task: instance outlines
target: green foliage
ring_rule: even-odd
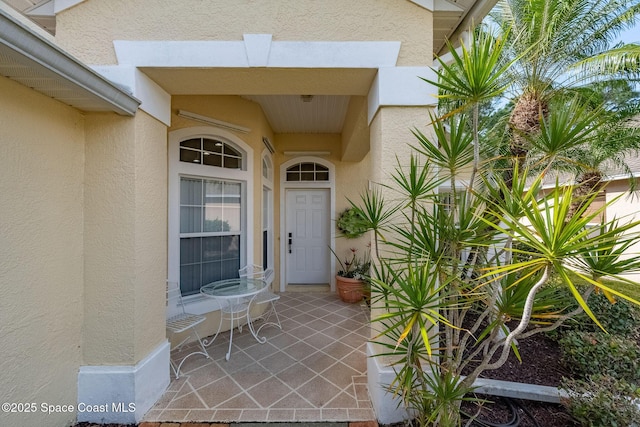
[[[340,269],[337,274],[338,276],[362,280],[368,280],[370,275],[371,263],[370,252],[368,248],[363,256],[361,257],[357,255],[358,249],[356,248],[349,248],[349,254],[345,257],[344,261],[338,256],[332,248],[329,248],[340,265]]]
[[[640,398],[640,389],[624,380],[616,379],[608,375],[593,375],[584,380],[565,380],[561,386],[568,394],[568,399],[563,402],[567,407],[574,418],[584,426],[597,427],[639,427],[640,409],[635,400]]]
[[[640,269],[640,257],[626,257],[626,253],[640,238],[635,229],[640,223],[614,220],[594,226],[607,208],[593,209],[597,186],[578,195],[576,187],[548,180],[559,172],[571,172],[573,178],[596,171],[604,164],[624,157],[639,139],[627,139],[619,120],[604,115],[605,108],[592,97],[569,95],[565,83],[578,77],[570,71],[578,59],[605,51],[608,38],[638,11],[627,2],[586,2],[575,0],[500,1],[501,18],[496,20],[499,34],[474,30],[469,44],[451,51],[451,61],[439,61],[436,79],[428,81],[439,88],[439,116],[430,116],[430,132],[412,131],[417,140],[410,157],[399,159],[387,186],[376,186],[351,205],[374,233],[375,253],[371,280],[374,327],[377,347],[391,362],[397,375],[389,388],[415,416],[420,426],[459,426],[459,406],[482,372],[502,367],[512,350],[519,354],[515,343],[537,333],[558,328],[581,310],[599,328],[625,328],[604,318],[618,314],[588,301],[595,288],[612,300],[640,302],[603,278],[625,281],[620,275]],[[636,378],[639,357],[624,340],[595,338],[595,331],[570,338],[581,351],[573,363],[587,372],[597,364],[613,372],[611,358],[625,359],[615,374]],[[508,88],[517,91],[497,120],[482,110],[504,96]],[[524,139],[527,147],[514,162],[510,147],[514,136]],[[516,110],[530,127],[502,126],[508,115],[510,124]],[[532,101],[527,109],[520,99]],[[535,321],[541,328],[528,328]],[[518,320],[510,330],[506,324]]]
[[[511,64],[502,62],[501,59],[505,45],[505,37],[499,37],[488,31],[472,31],[471,38],[468,48],[464,43],[461,47],[460,51],[456,50],[452,43],[448,41],[447,45],[452,56],[451,63],[440,58],[437,59],[444,72],[440,73],[437,81],[425,80],[439,87],[439,98],[449,104],[458,104],[459,108],[463,110],[471,105],[494,98],[502,94],[507,89],[507,82],[501,77]]]
[[[349,208],[343,211],[338,217],[336,221],[336,226],[343,236],[347,238],[356,238],[362,236],[368,229],[364,218],[358,209]]]
[[[588,303],[595,315],[600,321],[603,327],[608,333],[626,338],[632,339],[638,335],[640,327],[640,308],[632,303],[621,299],[612,304],[603,293],[598,293],[590,296]],[[593,323],[583,315],[575,317],[576,325],[571,329],[588,332],[594,332],[599,331]]]
[[[576,377],[582,378],[592,375],[606,373],[616,379],[626,379],[640,384],[640,349],[636,340],[631,340],[622,336],[607,334],[600,331],[593,332],[573,331],[567,331],[559,341],[562,352],[563,362]]]
[[[499,312],[509,316],[512,319],[521,319],[523,315],[525,306],[526,298],[535,284],[535,276],[520,278],[515,274],[507,274],[501,280],[501,291],[496,302],[496,306]],[[537,294],[531,312],[532,322],[541,325],[547,325],[552,323],[572,305],[573,299],[570,293],[564,291],[564,287],[548,285],[541,289]]]
[[[423,382],[428,386],[412,394],[410,398],[413,407],[418,408],[418,417],[417,421],[419,425],[436,425],[439,427],[459,427],[459,403],[464,400],[476,400],[467,396],[473,391],[463,385],[460,377],[450,372],[446,372],[441,376],[435,369],[431,372],[426,374]]]
[[[228,221],[217,218],[212,220],[210,219],[204,219],[204,230],[208,232],[221,232],[230,231],[231,229],[230,225]]]
[[[570,414],[584,426],[634,426],[633,421],[640,421],[640,410],[634,400],[640,397],[640,349],[637,341],[640,324],[640,308],[624,300],[620,300],[613,303],[601,292],[589,297],[588,303],[595,315],[609,333],[604,332],[596,327],[585,315],[576,316],[569,330],[561,333],[558,342],[562,351],[563,363],[570,371],[572,375],[571,379],[564,378],[561,387],[569,396],[563,402]]]

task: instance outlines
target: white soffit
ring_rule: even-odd
[[[271,126],[279,133],[341,133],[350,100],[350,96],[338,96],[314,95],[303,100],[303,96],[293,95],[274,95],[260,96],[242,96],[260,104]]]
[[[2,0],[19,12],[27,16],[33,21],[50,33],[55,35],[56,25],[56,14],[62,11],[81,3],[86,0]]]
[[[441,55],[446,53],[446,41],[450,40],[455,44],[459,43],[460,35],[469,29],[469,26],[480,23],[485,16],[496,4],[498,0],[407,0],[420,7],[433,12],[433,45],[435,55]]]
[[[463,12],[465,11],[464,6],[461,6],[457,1],[439,0],[409,0],[409,1],[430,11],[440,12],[441,11],[452,11]],[[471,1],[467,0],[466,4]]]
[[[72,7],[78,4],[82,3],[87,0],[53,0],[54,2],[54,13],[56,14],[62,11]]]
[[[61,102],[84,111],[111,111],[126,115],[133,115],[137,109],[140,102],[132,96],[110,82],[59,48],[53,43],[16,19],[10,12],[0,7],[0,74]]]

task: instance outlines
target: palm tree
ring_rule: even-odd
[[[600,1],[570,0],[500,0],[490,15],[489,22],[499,28],[506,40],[505,60],[516,60],[508,78],[512,83],[515,104],[508,121],[511,134],[509,152],[515,162],[522,166],[530,148],[529,140],[540,132],[540,122],[549,115],[549,104],[554,97],[579,88],[589,83],[614,80],[624,76],[638,77],[640,70],[640,45],[611,45],[623,29],[632,27],[640,13],[640,0]]]

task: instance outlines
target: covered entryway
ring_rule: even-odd
[[[181,174],[172,169],[165,173],[169,186],[186,187],[179,197],[168,197],[168,247],[175,248],[192,238],[203,242],[228,239],[231,233],[237,233],[239,244],[226,246],[225,250],[167,251],[167,266],[199,265],[202,277],[209,277],[209,266],[231,276],[244,264],[265,263],[267,283],[284,296],[290,283],[329,282],[331,291],[335,291],[336,260],[328,250],[331,246],[341,257],[351,243],[335,237],[333,218],[373,182],[384,182],[395,163],[389,161],[411,137],[411,126],[424,121],[433,90],[417,77],[433,74],[426,66],[399,66],[400,41],[314,41],[292,42],[272,39],[270,34],[245,34],[242,41],[199,40],[169,41],[121,40],[113,43],[119,68],[104,67],[99,70],[129,83],[135,94],[145,95],[144,109],[149,115],[167,125],[170,136],[185,131],[185,138],[175,142],[170,138],[167,150],[186,170]],[[290,197],[299,197],[303,191],[324,206],[321,216],[324,226],[314,228],[314,221],[307,218],[311,207],[304,214],[304,230],[308,224],[325,239],[297,254],[298,261],[289,261],[288,232],[287,211]],[[215,302],[201,296],[193,284],[193,295],[186,295],[187,310],[208,317],[202,325],[202,335],[212,335],[219,323],[219,309]],[[240,230],[224,226],[224,212],[227,205],[240,206]],[[200,198],[179,199],[200,185],[205,189],[227,184],[235,189],[234,193],[203,191]],[[290,266],[302,263],[311,260],[317,265],[305,269],[304,277],[296,277]],[[368,370],[369,382],[377,388],[384,381],[376,371]],[[300,341],[319,332],[302,328],[295,337]],[[182,281],[182,270],[168,268],[169,279]],[[218,196],[222,196],[222,217],[216,217]],[[157,299],[164,297],[164,284],[158,284]],[[323,258],[314,255],[323,245],[327,249]],[[319,275],[323,264],[325,276],[310,277],[315,268]],[[273,165],[274,177],[260,163]],[[200,253],[200,259],[188,259],[183,255]],[[232,379],[237,382],[243,372],[235,371]],[[324,322],[337,323],[335,317],[329,315]],[[272,231],[274,238],[270,243],[271,218],[275,219]],[[303,294],[312,293],[313,286],[305,286]],[[227,153],[227,145],[242,154]],[[283,323],[283,332],[293,330]],[[294,420],[304,420],[296,414]]]

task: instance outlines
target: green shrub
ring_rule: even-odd
[[[640,383],[640,349],[636,341],[627,339],[623,337],[602,332],[566,331],[558,342],[561,346],[563,362],[572,373],[579,378],[600,374],[605,372],[612,377]]]
[[[585,380],[563,380],[561,388],[567,392],[568,396],[563,402],[570,414],[584,426],[595,427],[611,427],[615,426],[634,427],[639,426],[640,412],[636,399],[640,396],[639,389],[623,380],[619,380],[612,377],[599,375],[590,377]]]
[[[364,218],[357,209],[349,208],[342,212],[338,217],[336,221],[336,225],[339,231],[347,238],[356,238],[362,236],[368,229]]]
[[[638,307],[625,300],[619,299],[613,305],[602,293],[591,295],[588,301],[588,305],[607,332],[614,334],[625,336],[635,336],[640,326],[640,311]],[[575,329],[586,331],[598,331],[601,329],[584,313],[575,320],[579,323]]]

